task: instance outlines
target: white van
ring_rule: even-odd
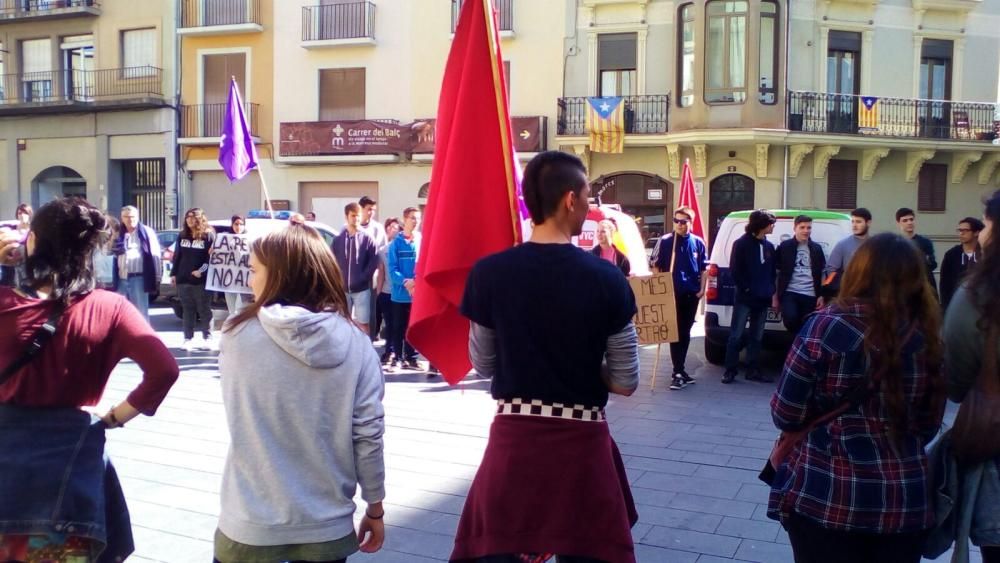
[[[751,211],[731,212],[723,221],[713,244],[708,271],[709,277],[706,295],[705,336],[705,358],[712,364],[720,365],[724,364],[735,295],[735,286],[729,271],[730,255],[733,244],[738,238],[744,235]],[[841,213],[811,210],[770,210],[778,218],[773,233],[766,238],[776,246],[794,236],[794,218],[799,215],[807,215],[813,219],[812,240],[820,245],[828,258],[834,246],[842,239],[852,234],[850,215]],[[768,310],[763,347],[777,349],[788,346],[791,336],[784,327],[779,311]]]

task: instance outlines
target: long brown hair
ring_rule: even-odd
[[[906,403],[903,386],[903,349],[909,328],[914,327],[922,334],[924,345],[922,352],[929,380],[928,403],[917,408],[933,408],[945,391],[942,372],[943,344],[940,334],[941,326],[940,306],[928,281],[924,259],[912,242],[894,233],[884,233],[872,237],[861,246],[846,269],[837,304],[843,306],[859,302],[866,306],[866,318],[868,325],[864,341],[865,349],[872,361],[872,371],[881,374],[881,390],[885,397],[890,419],[889,435],[897,445],[911,424],[911,413]]]
[[[1000,326],[1000,189],[991,195],[984,203],[984,217],[991,222],[990,237],[982,247],[982,258],[977,261],[968,278],[968,288],[972,295],[972,301],[982,313],[978,322],[979,329],[986,332],[993,326]]]
[[[303,224],[291,224],[286,227],[257,239],[252,243],[251,250],[259,262],[266,267],[267,273],[262,294],[226,324],[224,331],[229,332],[245,321],[257,316],[261,308],[278,302],[302,307],[313,312],[329,311],[345,316],[348,310],[346,293],[341,272],[331,252],[319,232],[313,228]]]
[[[199,208],[191,208],[184,214],[183,226],[180,234],[180,238],[192,239],[192,240],[204,238],[207,233],[215,230],[209,224],[203,209]],[[195,215],[196,225],[193,231],[187,224],[187,217],[190,215]]]

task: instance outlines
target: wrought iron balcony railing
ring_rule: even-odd
[[[495,0],[496,11],[498,12],[499,27],[500,31],[513,32],[513,6],[514,0]],[[454,34],[457,25],[463,0],[452,0],[452,7],[451,30]]]
[[[789,129],[795,131],[887,137],[988,141],[995,138],[996,105],[989,103],[959,102],[942,100],[909,99],[793,91],[789,93],[788,113]]]
[[[637,96],[625,96],[623,100],[623,123],[626,134],[659,134],[668,132],[668,124],[670,101],[669,95],[641,95]],[[586,128],[588,97],[565,97],[558,100],[557,135],[583,135],[587,133]]]
[[[182,105],[180,109],[180,138],[216,138],[221,136],[227,103],[215,103],[212,104]],[[255,137],[259,136],[257,128],[259,104],[244,102],[244,112],[247,119],[251,135]]]
[[[303,7],[302,18],[302,41],[325,41],[368,38],[374,39],[375,14],[375,4],[370,1],[358,1],[335,4]]]
[[[66,70],[0,75],[0,105],[81,102],[95,102],[105,100],[153,97],[162,97],[162,69],[150,66],[94,70]]]
[[[100,4],[95,0],[0,0],[0,19],[30,18],[49,15],[59,12],[75,12],[74,8],[97,8]],[[80,14],[86,14],[91,12],[81,9]]]
[[[198,28],[252,24],[260,25],[262,21],[259,0],[181,0],[181,28]]]

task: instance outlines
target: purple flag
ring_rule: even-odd
[[[219,162],[230,181],[234,182],[242,178],[251,170],[258,166],[256,149],[247,122],[237,84],[234,78],[231,82],[227,104],[222,126],[222,134],[220,142]]]

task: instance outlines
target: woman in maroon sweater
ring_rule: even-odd
[[[0,384],[0,447],[10,447],[10,443],[30,443],[33,431],[39,444],[37,452],[18,452],[18,464],[0,462],[0,494],[22,494],[28,512],[36,508],[30,503],[58,502],[46,497],[65,483],[40,483],[35,476],[47,474],[58,446],[49,432],[19,423],[24,420],[77,420],[83,413],[85,432],[97,433],[97,454],[103,455],[103,429],[120,427],[140,413],[153,415],[179,374],[176,361],[139,312],[123,296],[95,288],[92,255],[109,233],[105,216],[81,198],[63,198],[44,205],[34,217],[25,245],[12,238],[0,239],[0,264],[14,265],[24,261],[26,276],[19,288],[0,288],[0,370],[4,370],[21,356],[57,306],[64,308],[54,334],[32,360]],[[0,509],[0,560],[31,560],[33,550],[45,549],[65,556],[74,550],[87,552],[93,558],[111,543],[98,534],[78,536],[67,534],[16,533],[17,514],[11,514]],[[80,408],[98,405],[112,370],[126,356],[136,362],[143,372],[142,382],[126,397],[92,425]],[[73,457],[63,474],[82,467],[82,460]],[[69,520],[78,516],[73,506],[58,518]],[[21,487],[21,491],[8,492],[7,487]],[[36,463],[46,467],[35,468],[25,467]],[[108,522],[108,538],[113,534]]]

